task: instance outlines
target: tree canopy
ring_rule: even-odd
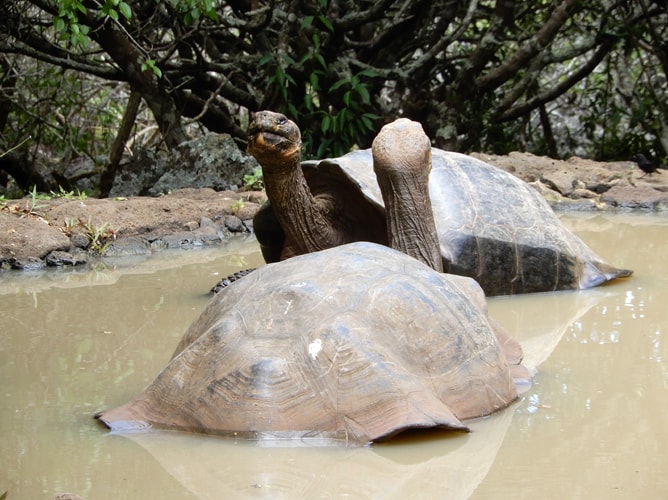
[[[27,167],[41,149],[54,150],[66,160],[84,153],[107,165],[110,152],[117,157],[130,136],[156,129],[164,146],[170,148],[186,140],[200,128],[231,135],[243,147],[249,113],[262,109],[282,111],[302,127],[306,155],[314,158],[341,154],[356,146],[367,147],[381,125],[402,115],[420,121],[436,146],[463,152],[474,150],[501,153],[520,149],[560,157],[575,153],[600,159],[627,159],[638,150],[662,160],[668,151],[668,7],[665,0],[539,0],[531,3],[512,0],[433,1],[417,0],[3,0],[0,7],[0,152],[28,150]]]

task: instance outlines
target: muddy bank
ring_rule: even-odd
[[[136,197],[108,199],[79,198],[67,199],[34,200],[30,197],[6,202],[0,212],[0,266],[4,269],[34,270],[49,266],[57,267],[83,264],[107,256],[145,255],[165,249],[190,249],[223,244],[234,236],[252,233],[252,217],[266,198],[263,192],[217,192],[210,188],[180,190],[160,197]]]
[[[179,190],[160,197],[125,197],[109,199],[75,198],[33,199],[29,197],[0,203],[0,269],[35,269],[83,264],[105,256],[143,255],[169,248],[189,249],[223,244],[235,235],[251,233],[252,217],[267,197],[261,192],[233,192],[202,188]],[[524,153],[512,153],[506,156],[476,154],[472,155],[511,173],[529,183],[542,193],[555,210],[629,210],[668,211],[668,171],[644,176],[633,162],[602,163],[578,158],[561,161]]]

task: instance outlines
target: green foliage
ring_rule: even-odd
[[[88,11],[81,0],[57,0],[58,14],[53,19],[53,25],[59,40],[64,41],[68,41],[72,47],[85,49],[89,48],[91,44],[91,40],[89,36],[90,28],[79,22],[79,14],[87,15]]]
[[[171,5],[176,8],[186,25],[191,25],[200,20],[203,15],[214,22],[218,22],[218,17],[216,11],[216,7],[218,3],[216,0],[168,0]]]
[[[50,155],[55,160],[53,169],[65,168],[74,158],[89,157],[97,164],[106,160],[124,111],[124,101],[128,92],[127,84],[108,84],[89,78],[82,78],[81,74],[59,68],[39,61],[22,60],[16,62],[14,67],[21,73],[21,85],[17,86],[12,97],[13,105],[10,110],[9,119],[11,126],[2,131],[4,141],[19,153],[27,151],[41,151]]]
[[[236,215],[244,206],[244,201],[241,199],[237,199],[230,207],[230,211],[232,215]]]
[[[119,22],[119,14],[127,20],[131,19],[132,15],[132,11],[130,5],[124,1],[120,0],[105,0],[105,2],[102,6],[100,11],[99,16],[102,17],[108,16],[115,21]]]
[[[75,195],[74,190],[66,191],[62,186],[58,186],[58,192],[50,191],[50,198],[76,199],[80,200],[84,200],[88,197],[86,193],[78,190]]]
[[[306,155],[318,158],[343,155],[354,146],[368,141],[376,131],[376,121],[381,117],[371,111],[374,107],[370,97],[369,84],[371,80],[380,76],[377,72],[366,69],[337,80],[329,86],[324,83],[334,76],[323,54],[320,38],[317,32],[312,35],[311,42],[299,61],[284,53],[264,55],[259,62],[259,66],[265,68],[268,76],[267,81],[270,91],[280,96],[278,110],[289,116],[302,127],[302,137],[303,147]],[[323,17],[307,16],[302,22],[301,27],[310,26],[316,19],[329,30],[334,28]]]
[[[59,40],[68,42],[73,48],[88,49],[91,45],[92,41],[90,37],[90,27],[79,20],[79,15],[87,15],[90,13],[82,0],[57,0],[56,4],[58,9],[58,13],[53,19],[53,26]],[[132,18],[132,10],[129,4],[122,0],[105,0],[98,11],[93,13],[96,17],[101,18],[107,17],[118,23],[121,18],[128,20]]]
[[[90,219],[85,223],[81,223],[85,230],[90,243],[88,249],[93,252],[102,255],[116,238],[116,234],[106,221],[98,226],[93,225]]]
[[[29,202],[28,213],[33,213],[41,209],[46,207],[46,205],[40,204],[38,200],[43,200],[48,199],[48,196],[42,194],[37,192],[37,188],[35,184],[30,192]]]
[[[243,186],[245,190],[260,190],[264,189],[263,173],[261,167],[255,167],[252,174],[248,174],[244,175],[243,180]]]
[[[141,68],[142,71],[150,70],[154,73],[156,77],[161,78],[162,76],[162,72],[158,66],[156,66],[156,61],[152,59],[148,59],[142,63]]]
[[[401,116],[419,120],[436,146],[454,150],[506,152],[519,149],[567,156],[573,153],[598,158],[623,158],[639,149],[660,160],[666,155],[667,90],[664,35],[668,26],[668,10],[659,2],[575,2],[565,11],[549,0],[528,3],[516,2],[388,1],[377,11],[378,2],[333,2],[326,0],[280,0],[252,3],[221,0],[56,0],[45,2],[28,1],[0,3],[0,13],[14,16],[6,25],[7,46],[26,44],[39,57],[31,58],[11,51],[4,54],[22,84],[7,84],[8,66],[0,66],[0,96],[11,85],[11,111],[1,141],[5,151],[30,137],[18,153],[45,153],[63,164],[85,155],[100,165],[107,156],[129,95],[125,82],[134,80],[129,68],[139,67],[159,80],[136,86],[157,120],[147,125],[163,134],[164,144],[173,145],[165,136],[181,128],[179,112],[193,120],[191,131],[203,126],[243,141],[249,113],[259,109],[281,111],[300,125],[306,157],[338,156],[356,147],[368,147],[381,124]],[[140,55],[130,62],[96,44],[101,27],[110,28]],[[143,107],[138,124],[148,117]],[[30,6],[21,13],[16,5]],[[41,61],[56,61],[62,68]],[[160,122],[160,112],[169,117]]]

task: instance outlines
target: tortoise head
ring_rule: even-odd
[[[432,157],[430,141],[419,123],[403,118],[384,126],[374,140],[372,146],[374,169],[385,205],[388,237],[390,246],[420,260],[439,272],[443,270],[441,252],[428,190]]]
[[[258,160],[263,167],[282,166],[292,166],[299,163],[301,148],[301,135],[298,126],[282,114],[269,111],[259,111],[255,115],[248,128],[247,135],[248,142],[247,151]]]

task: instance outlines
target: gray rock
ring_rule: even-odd
[[[552,171],[554,172],[549,172],[543,175],[540,180],[550,188],[557,191],[564,196],[569,196],[573,191],[576,179],[572,172],[565,171]]]
[[[87,249],[90,244],[90,239],[86,235],[81,233],[71,235],[71,243],[74,247],[82,249]]]
[[[668,209],[668,193],[656,190],[650,187],[618,186],[614,186],[599,197],[601,201],[613,207],[624,209],[663,210]]]
[[[191,249],[219,244],[225,240],[227,236],[223,230],[209,219],[203,217],[204,224],[200,223],[200,228],[193,231],[186,231],[169,234],[160,237],[150,242],[150,248],[154,250],[171,249]]]
[[[53,251],[46,256],[46,266],[57,267],[74,266],[87,263],[88,259],[86,253],[80,251],[71,253],[72,252],[58,251]]]
[[[149,191],[165,172],[168,167],[165,157],[151,150],[140,149],[136,151],[134,155],[130,161],[121,165],[115,179],[114,184],[110,192],[110,197],[147,195]]]
[[[151,253],[151,246],[147,239],[139,236],[133,236],[114,241],[107,247],[104,253],[104,257],[111,257],[134,256],[147,255]]]
[[[27,271],[31,271],[43,269],[46,265],[43,259],[35,257],[25,257],[27,258],[12,259],[10,262],[12,269]]]
[[[258,165],[255,159],[240,150],[232,138],[226,134],[212,134],[184,143],[170,153],[167,163],[167,170],[148,191],[149,194],[155,195],[182,188],[200,188],[209,187],[218,191],[227,190],[235,190],[243,185],[243,176],[251,173]]]
[[[232,233],[247,232],[247,229],[243,222],[239,217],[232,215],[226,215],[223,219],[224,226]]]
[[[183,143],[166,155],[147,150],[139,150],[130,161],[121,165],[110,193],[111,197],[123,196],[158,195],[184,188],[212,188],[217,191],[228,190],[235,190],[242,186],[244,175],[253,173],[254,168],[259,166],[255,159],[241,151],[230,135],[210,133],[202,137]]]

